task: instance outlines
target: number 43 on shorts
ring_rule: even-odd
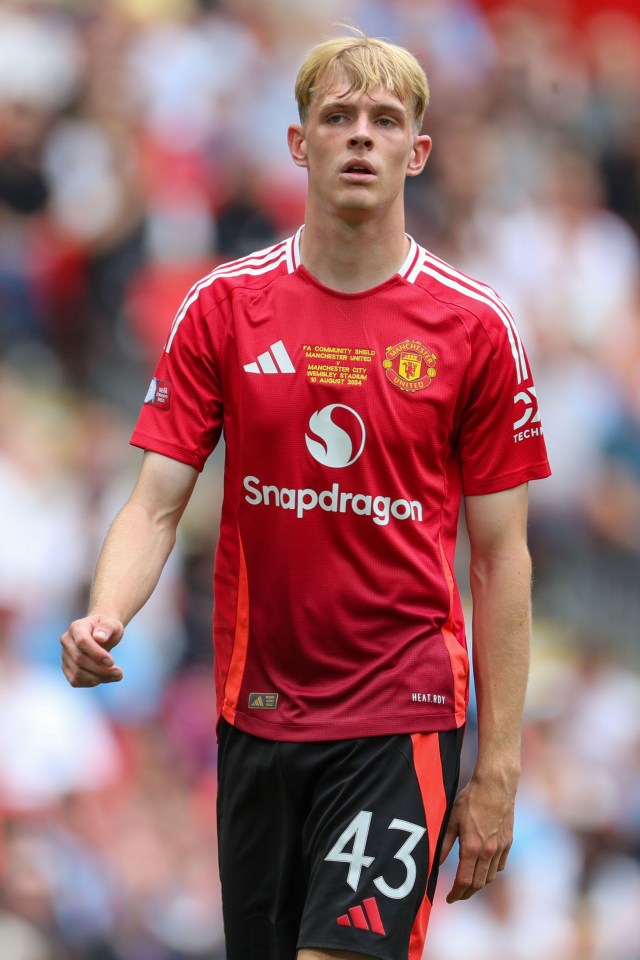
[[[362,870],[371,866],[375,857],[366,855],[365,851],[372,818],[372,812],[363,810],[353,819],[340,836],[325,858],[325,861],[344,863],[348,864],[347,883],[356,892]],[[406,870],[406,877],[398,887],[391,887],[381,875],[373,879],[373,883],[382,894],[393,899],[401,899],[407,896],[413,888],[416,878],[416,863],[410,855],[426,831],[424,827],[396,818],[389,824],[388,829],[403,831],[410,834],[400,846],[393,857],[403,864]],[[345,849],[351,840],[351,852]]]

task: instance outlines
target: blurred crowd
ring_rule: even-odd
[[[182,525],[180,540],[153,598],[129,627],[122,654],[125,682],[93,691],[72,691],[60,677],[58,636],[84,610],[95,558],[109,522],[129,492],[141,455],[126,443],[168,326],[188,287],[213,266],[290,235],[304,219],[305,180],[286,152],[285,127],[296,118],[292,89],[296,71],[307,50],[346,21],[410,47],[427,69],[433,96],[425,127],[435,144],[425,175],[408,183],[408,231],[439,256],[495,287],[513,309],[533,363],[554,477],[531,490],[531,543],[536,569],[534,659],[525,730],[525,762],[516,838],[507,874],[477,898],[451,907],[443,903],[452,869],[446,865],[426,946],[430,960],[640,960],[640,272],[640,8],[635,0],[71,0],[4,0],[0,8],[0,625],[0,958],[20,960],[223,960],[215,829],[215,743],[210,626],[212,563],[221,493],[221,451],[207,465]],[[466,775],[473,758],[473,719],[465,748]]]

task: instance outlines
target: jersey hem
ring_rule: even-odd
[[[513,488],[528,481],[547,478],[551,475],[551,469],[548,460],[533,466],[528,466],[524,469],[484,481],[474,483],[463,486],[463,495],[467,496],[480,495],[494,493]]]
[[[293,742],[346,740],[364,737],[430,733],[458,729],[464,725],[466,717],[459,723],[452,713],[443,714],[419,715],[410,718],[380,719],[319,724],[315,723],[267,723],[263,720],[247,716],[236,711],[232,720],[230,708],[225,707],[222,711],[222,717],[233,726],[245,733],[272,741]]]

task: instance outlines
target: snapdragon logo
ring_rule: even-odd
[[[309,488],[280,488],[274,485],[262,485],[258,477],[247,475],[242,483],[246,491],[245,500],[252,505],[263,505],[293,511],[298,518],[302,518],[306,512],[319,508],[328,513],[344,514],[350,512],[357,515],[371,517],[374,523],[380,526],[388,525],[392,517],[398,520],[422,521],[423,517],[422,505],[417,501],[402,499],[393,500],[389,497],[343,491],[338,483],[333,483],[331,488],[318,492]]]
[[[245,502],[253,506],[259,505],[294,512],[296,517],[302,519],[306,513],[319,509],[327,513],[342,515],[349,513],[368,517],[379,526],[387,526],[392,520],[421,522],[423,518],[422,504],[418,501],[360,492],[356,493],[346,491],[336,482],[326,489],[319,491],[309,488],[280,487],[264,483],[256,476],[244,476]],[[335,468],[349,467],[363,454],[366,437],[366,429],[361,416],[352,408],[342,404],[331,404],[313,413],[309,420],[308,429],[317,439],[305,432],[305,441],[308,451],[316,461],[326,467]]]
[[[341,468],[352,465],[361,455],[365,446],[366,431],[362,418],[354,409],[342,404],[331,404],[313,413],[309,421],[309,429],[317,439],[305,434],[307,448],[314,459],[323,465],[333,468]],[[336,410],[347,411],[348,417],[343,416],[343,421],[349,429],[345,429],[334,422],[333,415]]]

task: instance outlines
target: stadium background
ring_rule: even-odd
[[[192,282],[216,265],[289,234],[302,221],[305,183],[285,151],[285,129],[295,114],[291,91],[297,66],[308,48],[346,19],[412,48],[428,69],[433,99],[426,126],[436,145],[425,175],[408,185],[408,229],[432,251],[493,285],[513,308],[533,362],[555,478],[532,488],[531,538],[536,570],[534,660],[526,717],[525,758],[516,835],[508,872],[477,899],[449,907],[443,901],[451,866],[444,871],[426,954],[430,960],[640,960],[640,577],[640,9],[637,0],[533,0],[526,2],[448,0],[5,0],[0,7],[0,957],[7,960],[215,960],[224,956],[215,861],[213,702],[210,635],[210,579],[221,479],[219,453],[205,470],[159,590],[131,627],[120,658],[127,680],[101,691],[71,691],[58,670],[58,635],[83,607],[97,549],[111,517],[129,491],[141,455],[126,442],[172,314]],[[464,762],[468,772],[474,746],[471,729]]]

